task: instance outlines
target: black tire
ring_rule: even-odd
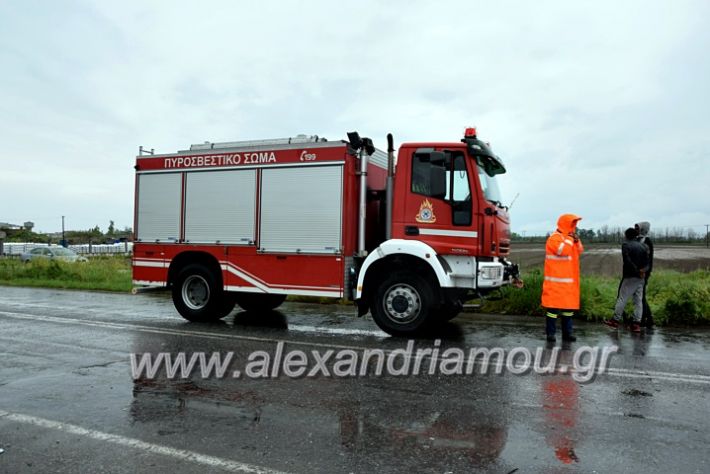
[[[382,330],[393,336],[408,336],[418,333],[427,327],[433,318],[434,292],[431,284],[421,276],[405,272],[396,272],[382,280],[374,292],[374,297],[371,303],[371,310],[374,321]]]
[[[190,321],[201,322],[215,321],[224,317],[234,308],[234,299],[223,291],[220,278],[202,264],[190,264],[181,270],[172,285],[172,296],[175,307],[182,317]]]
[[[235,293],[234,297],[237,304],[246,311],[265,312],[273,310],[282,304],[286,300],[286,295],[274,294],[248,293]]]

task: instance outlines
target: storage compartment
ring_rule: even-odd
[[[255,242],[256,170],[230,170],[228,171],[211,171],[186,173],[185,213],[185,241],[191,243],[217,243],[250,245]]]
[[[141,174],[138,178],[138,203],[137,240],[145,242],[176,242],[180,236],[180,217],[182,177],[180,173],[159,173],[157,174]]]
[[[267,168],[262,171],[261,189],[260,250],[267,252],[332,254],[341,253],[341,247],[343,167],[339,166],[310,166],[295,168]]]

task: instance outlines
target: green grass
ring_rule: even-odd
[[[127,292],[132,289],[132,281],[130,260],[124,257],[93,257],[86,262],[78,262],[72,263],[53,260],[38,260],[24,263],[16,259],[0,259],[0,285],[54,288]]]
[[[648,287],[647,298],[656,323],[661,325],[672,324],[685,325],[710,324],[710,271],[700,270],[689,273],[684,273],[667,270],[653,272]],[[523,289],[509,288],[502,289],[503,299],[486,301],[481,311],[493,313],[514,314],[544,315],[544,310],[540,305],[543,276],[541,270],[535,269],[522,276],[526,284]],[[592,275],[588,276],[583,275],[581,285],[581,307],[578,315],[589,321],[598,321],[612,316],[619,282],[619,278]],[[632,308],[630,303],[626,313],[631,314]]]

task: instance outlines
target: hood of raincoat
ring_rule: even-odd
[[[557,224],[557,229],[563,233],[568,234],[574,231],[577,225],[578,221],[583,220],[580,216],[573,214],[564,214],[559,217]]]
[[[639,236],[643,237],[648,235],[648,234],[650,230],[650,224],[651,223],[643,221],[645,222],[641,222],[634,224],[639,227],[638,228],[639,232]]]

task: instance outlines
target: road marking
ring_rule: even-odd
[[[159,321],[165,321],[165,317],[161,315],[155,317],[155,312],[150,314],[145,312],[139,313],[135,311],[124,311],[113,308],[81,308],[81,312],[95,314],[101,316],[112,315],[129,317],[134,318],[139,315],[143,318],[147,318]],[[494,320],[471,318],[463,319],[459,317],[456,322],[472,322],[478,325],[511,326],[520,327],[539,327],[539,323],[530,321],[516,321]],[[9,302],[2,302],[3,306],[14,307],[20,309],[48,309],[58,311],[76,311],[76,306],[61,306],[37,303],[27,303],[13,301]],[[386,333],[373,329],[371,335],[381,337],[389,337]],[[365,335],[362,330],[352,330],[352,333],[344,333],[342,334]],[[165,307],[166,314],[174,314],[174,310],[172,306]],[[460,316],[475,314],[463,311]],[[300,304],[288,302],[284,304]],[[342,329],[342,331],[350,331],[347,329]],[[289,329],[295,326],[289,325]],[[299,326],[305,328],[310,326]],[[154,310],[158,308],[151,308]]]
[[[326,334],[333,335],[357,335],[374,336],[383,339],[391,337],[386,333],[384,331],[371,329],[356,329],[340,328],[316,326],[304,325],[288,325],[288,330],[292,331],[308,333]]]
[[[309,332],[338,335],[358,335],[371,336],[381,338],[391,337],[383,331],[376,329],[358,329],[319,327],[308,325],[289,324],[288,329],[298,332]],[[75,311],[77,307],[71,307],[41,304],[31,303],[3,302],[3,305],[29,310],[46,309],[69,311]],[[105,316],[108,314],[120,316],[127,316],[135,318],[137,312],[115,310],[113,308],[109,310],[90,308],[82,308],[81,312]],[[138,313],[143,317],[158,321],[166,321],[165,317],[159,316],[154,316],[144,313]]]
[[[123,330],[131,330],[141,332],[179,336],[189,336],[213,339],[229,339],[278,344],[280,342],[291,345],[332,349],[346,349],[360,351],[379,349],[374,347],[314,342],[285,339],[217,333],[204,331],[190,331],[177,329],[159,328],[134,324],[125,324],[100,321],[89,321],[81,319],[52,316],[45,316],[23,313],[0,311],[0,316],[18,319],[64,324],[78,324],[93,327]],[[598,375],[605,374],[621,377],[662,380],[667,381],[706,384],[710,385],[710,376],[697,374],[687,374],[646,370],[636,370],[608,367],[595,370]],[[570,367],[567,372],[571,374],[576,371]],[[390,354],[393,350],[382,350],[386,354]],[[495,368],[495,364],[491,362],[489,365]],[[424,359],[430,359],[426,355]]]
[[[89,321],[81,319],[70,318],[51,316],[45,316],[23,313],[0,311],[0,316],[4,316],[17,319],[32,320],[54,323],[65,324],[77,324],[94,327],[122,330],[133,330],[142,332],[171,335],[183,336],[187,335],[212,339],[230,339],[272,343],[282,342],[289,344],[313,347],[360,350],[371,349],[370,348],[348,345],[324,343],[302,341],[274,338],[268,338],[231,334],[218,333],[203,331],[190,331],[177,329],[159,328],[134,324],[126,324],[98,321]]]
[[[198,453],[193,451],[183,450],[113,434],[86,428],[76,425],[18,413],[13,413],[0,410],[0,419],[4,419],[19,423],[60,431],[122,446],[147,452],[147,453],[161,455],[210,467],[232,472],[262,474],[286,474],[283,472],[264,467]]]

